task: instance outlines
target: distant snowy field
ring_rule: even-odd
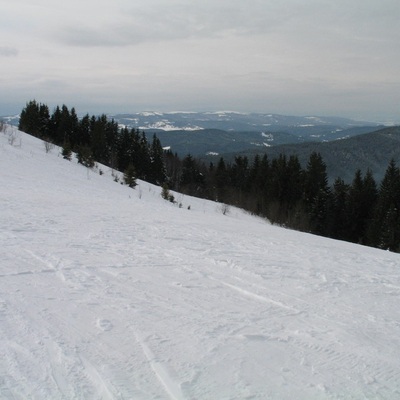
[[[162,199],[160,188],[142,182],[133,190],[114,182],[109,169],[102,166],[103,175],[62,159],[56,147],[47,154],[41,141],[19,132],[10,139],[10,130],[0,135],[0,399],[217,399],[308,399],[400,399],[400,255],[283,229],[233,208],[224,216],[218,204],[177,194],[175,199],[182,204],[181,208]]]

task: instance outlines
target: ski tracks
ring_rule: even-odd
[[[140,346],[156,377],[159,382],[160,383],[171,400],[185,400],[185,397],[182,392],[180,383],[176,380],[168,370],[168,368],[162,362],[158,361],[148,345],[145,340],[141,339],[139,335],[135,333],[136,341]]]
[[[54,272],[61,281],[65,282],[66,280],[65,276],[62,270],[62,263],[61,259],[58,259],[55,263],[49,260],[50,259],[45,259],[41,257],[32,251],[30,250],[25,250],[31,257],[37,260],[41,263],[48,267],[45,269],[40,270],[41,273],[52,272]]]
[[[268,295],[268,279],[243,269],[233,259],[210,259],[209,266],[203,276],[223,287],[228,288],[242,297],[255,302],[254,309],[260,311],[260,319],[253,318],[252,327],[243,325],[242,331],[238,325],[238,338],[264,346],[275,341],[291,349],[292,359],[291,363],[297,364],[297,375],[291,377],[291,385],[298,384],[299,389],[302,385],[302,377],[307,376],[306,380],[310,383],[310,387],[320,390],[329,396],[329,393],[341,393],[355,399],[351,393],[363,393],[366,397],[380,392],[383,398],[389,398],[395,394],[399,395],[398,388],[400,373],[395,366],[399,364],[395,359],[391,360],[379,359],[379,354],[370,354],[369,349],[379,328],[367,324],[376,321],[366,317],[366,326],[352,326],[351,313],[359,310],[348,309],[344,302],[342,307],[346,314],[346,319],[315,303],[309,302],[296,296],[296,289],[300,289],[299,293],[303,292],[304,288],[286,287],[286,293],[276,292],[276,284],[272,292],[273,296]],[[320,283],[332,286],[335,282],[330,282],[324,273]],[[285,373],[290,372],[293,366],[289,365],[282,368]],[[262,309],[261,304],[271,305],[270,309]],[[329,376],[336,376],[336,384],[330,380]],[[365,339],[360,347],[360,336],[365,335]],[[368,330],[372,331],[372,337],[367,335]],[[353,341],[359,346],[352,346]],[[289,300],[288,304],[281,299]],[[293,293],[290,297],[287,293]]]

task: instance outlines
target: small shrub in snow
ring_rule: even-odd
[[[226,204],[221,204],[221,207],[220,205],[219,210],[223,213],[221,214],[225,215],[229,214],[230,210],[230,206]]]
[[[22,141],[21,137],[18,136],[18,133],[14,127],[10,126],[6,126],[4,131],[8,136],[8,143],[12,146],[17,147],[21,147],[22,145]],[[18,137],[19,139],[19,144],[17,141]]]
[[[174,196],[170,193],[168,185],[165,182],[162,187],[162,191],[161,194],[162,198],[169,201],[174,202]]]
[[[134,167],[133,164],[129,164],[129,165],[125,171],[124,174],[124,180],[127,185],[132,188],[133,188],[137,185],[136,178],[136,172]]]
[[[46,154],[47,153],[51,152],[51,151],[55,146],[49,139],[45,138],[43,141],[45,149]]]
[[[16,139],[16,135],[14,133],[10,133],[8,137],[8,142],[12,147],[14,144]]]
[[[64,159],[71,161],[72,155],[72,151],[69,143],[67,142],[65,142],[62,149],[61,153]]]
[[[162,187],[161,195],[163,199],[168,200],[169,194],[170,194],[168,186],[165,182]]]
[[[82,164],[88,168],[92,168],[95,166],[95,162],[91,149],[87,146],[80,146],[77,153],[78,163]]]

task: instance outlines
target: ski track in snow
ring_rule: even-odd
[[[400,260],[399,255],[273,227],[236,209],[224,217],[216,204],[175,194],[183,205],[182,209],[160,199],[160,188],[141,182],[135,190],[114,183],[107,168],[104,176],[59,158],[56,149],[46,155],[42,142],[22,134],[22,147],[12,147],[0,133],[0,234],[1,248],[0,285],[0,399],[284,399],[400,399]]]
[[[145,341],[136,336],[136,339],[142,348],[142,349],[156,376],[159,381],[165,389],[168,395],[174,400],[179,400],[184,399],[179,383],[176,382],[167,371],[164,365],[156,360],[154,355],[148,346]]]

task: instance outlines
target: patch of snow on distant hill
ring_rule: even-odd
[[[204,128],[197,126],[177,126],[172,124],[166,119],[153,123],[150,123],[142,126],[138,129],[158,129],[166,131],[170,131],[181,130],[190,131],[203,130]]]
[[[263,132],[262,131],[261,136],[265,138],[269,141],[273,141],[274,139],[274,137],[272,133],[267,133]]]

